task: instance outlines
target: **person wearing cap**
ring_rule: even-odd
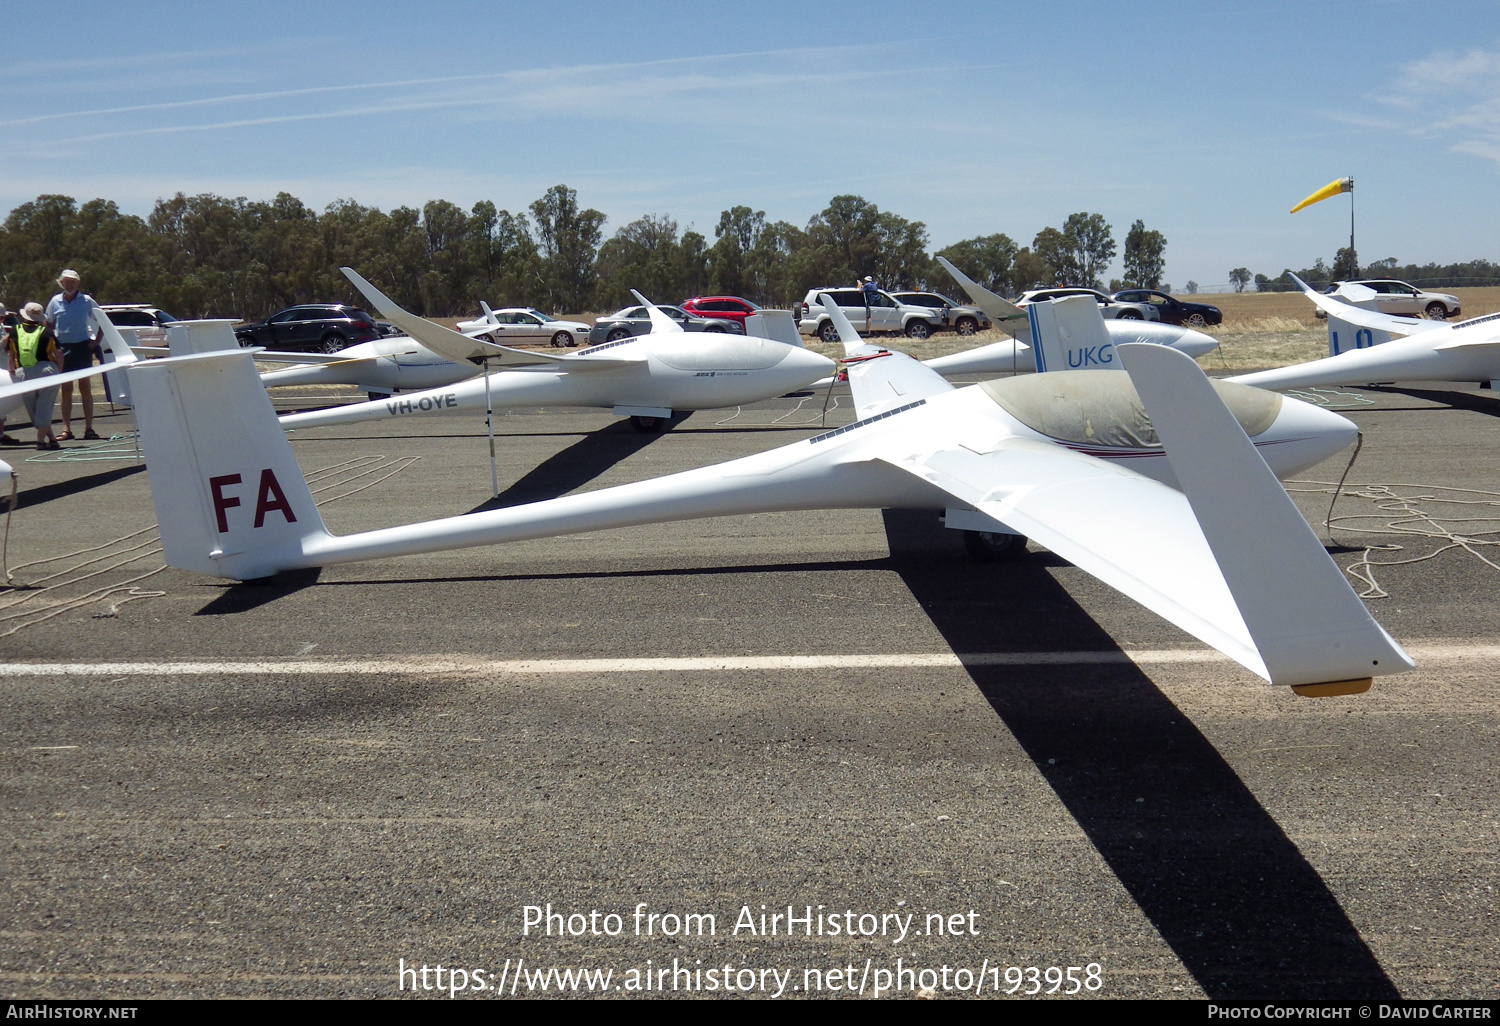
[[[872,276],[865,276],[861,283],[860,288],[865,304],[865,324],[867,333],[872,331],[872,309],[876,304],[876,297],[878,293],[878,288]]]
[[[45,310],[46,323],[54,332],[63,355],[62,369],[66,371],[81,370],[92,365],[96,348],[93,331],[95,325],[94,312],[98,305],[92,297],[79,291],[81,279],[76,269],[64,269],[56,280],[63,291],[52,297]],[[99,439],[93,428],[94,399],[90,379],[84,378],[78,382],[83,410],[85,431],[82,437],[86,439]],[[70,381],[62,386],[61,411],[63,431],[58,437],[64,440],[74,438],[70,428],[73,385]]]
[[[39,303],[31,302],[21,308],[17,325],[5,333],[5,344],[10,374],[15,381],[37,380],[42,377],[57,374],[64,359],[52,328],[46,325],[44,308]],[[58,389],[50,388],[26,394],[23,401],[37,433],[36,449],[53,450],[61,448],[51,429],[53,405]]]

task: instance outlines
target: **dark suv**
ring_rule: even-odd
[[[259,323],[239,326],[234,329],[241,346],[263,346],[277,350],[301,350],[335,353],[353,343],[369,341],[381,336],[382,332],[374,318],[363,310],[340,304],[309,304],[286,309]]]

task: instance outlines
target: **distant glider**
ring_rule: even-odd
[[[1293,276],[1295,282],[1311,301],[1328,313],[1331,325],[1335,318],[1361,329],[1412,335],[1371,347],[1351,349],[1321,360],[1233,377],[1227,380],[1258,387],[1282,390],[1317,386],[1354,385],[1382,381],[1423,380],[1473,382],[1492,388],[1500,387],[1500,313],[1452,323],[1412,319],[1365,309],[1324,296]]]

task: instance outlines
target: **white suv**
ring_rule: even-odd
[[[1014,304],[1022,309],[1031,303],[1074,296],[1089,296],[1095,299],[1099,306],[1101,315],[1106,319],[1141,320],[1159,320],[1159,311],[1150,303],[1121,301],[1092,289],[1077,287],[1053,287],[1026,291]]]
[[[1457,316],[1462,312],[1458,298],[1452,295],[1426,292],[1396,280],[1381,279],[1331,283],[1325,293],[1334,294],[1345,284],[1365,286],[1375,292],[1375,305],[1379,312],[1414,317],[1425,316],[1430,319],[1441,320]],[[1320,309],[1315,312],[1318,317],[1326,317],[1325,312]]]
[[[166,325],[176,320],[173,316],[159,309],[146,304],[101,304],[100,308],[107,314],[115,328],[136,328],[136,343],[143,346],[163,346],[167,344]]]
[[[866,334],[878,332],[901,333],[915,339],[925,339],[943,327],[942,311],[922,306],[903,304],[884,291],[878,291],[869,306],[869,322],[866,321],[866,301],[863,291],[857,287],[811,288],[796,312],[799,318],[799,331],[803,334],[815,335],[826,343],[839,342],[838,331],[824,309],[820,296],[826,293],[840,307],[856,330]]]

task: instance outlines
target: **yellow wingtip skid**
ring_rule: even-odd
[[[1320,698],[1362,694],[1372,687],[1373,678],[1365,678],[1291,686],[1294,693],[1302,697]]]
[[[1352,176],[1335,180],[1307,197],[1292,208],[1290,213],[1295,213],[1311,205],[1336,195],[1346,192],[1351,192],[1353,187]]]

